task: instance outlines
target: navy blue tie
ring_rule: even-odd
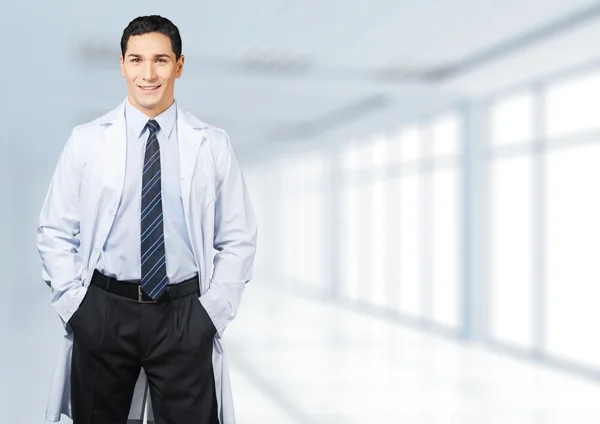
[[[158,298],[164,291],[168,283],[166,272],[166,263],[164,242],[163,219],[161,188],[161,176],[160,153],[159,145],[156,134],[160,127],[156,120],[149,120],[146,127],[150,133],[146,144],[143,174],[141,205],[141,286],[143,291],[153,299]]]

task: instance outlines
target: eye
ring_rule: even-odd
[[[157,61],[160,62],[164,62],[162,63],[166,62],[166,60],[161,58],[158,58]]]
[[[139,58],[134,58],[130,60],[132,61],[130,62],[139,62]]]

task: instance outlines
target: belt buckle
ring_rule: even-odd
[[[146,301],[142,299],[143,294],[141,289],[141,285],[138,285],[138,303],[146,304],[146,303],[150,304],[159,303],[156,300]]]

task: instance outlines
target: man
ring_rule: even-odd
[[[134,19],[124,30],[121,42],[121,69],[128,85],[128,98],[112,112],[91,122],[74,128],[61,154],[41,211],[38,238],[43,277],[51,289],[51,303],[63,322],[65,330],[46,415],[47,421],[59,421],[62,413],[72,418],[75,424],[123,424],[132,419],[140,420],[145,409],[157,424],[231,424],[235,422],[225,351],[221,339],[226,326],[235,318],[245,284],[251,280],[258,228],[240,168],[226,132],[204,123],[180,108],[174,100],[174,83],[182,74],[184,62],[179,31],[168,19],[158,16],[145,16]]]

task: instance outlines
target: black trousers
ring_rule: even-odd
[[[210,318],[198,299],[197,293],[153,304],[145,304],[107,291],[95,285],[90,285],[80,306],[69,322],[74,334],[71,371],[71,399],[74,424],[126,424],[132,400],[135,385],[142,367],[147,375],[155,420],[156,424],[218,424],[217,408],[212,361],[213,340],[216,330]]]

